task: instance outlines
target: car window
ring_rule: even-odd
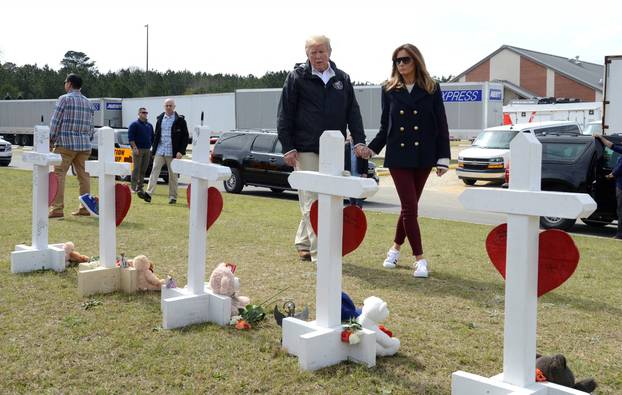
[[[483,131],[474,141],[472,146],[483,148],[496,149],[509,149],[510,143],[515,136],[518,132],[516,131],[505,132],[495,131]]]
[[[577,135],[581,134],[580,130],[578,125],[574,125],[566,125],[550,127],[542,128],[535,129],[535,134],[540,135],[544,134],[545,135],[552,134],[559,135],[563,134],[572,135]]]
[[[605,167],[613,169],[616,165],[621,155],[613,151],[609,148],[605,147],[605,149],[603,155],[606,164]]]
[[[223,149],[232,149],[243,147],[251,136],[247,134],[237,133],[226,133],[218,140],[217,144]]]
[[[267,153],[271,152],[274,145],[274,141],[276,140],[276,136],[271,134],[259,134],[255,139],[252,146],[251,151]]]
[[[542,144],[542,160],[547,161],[557,161],[574,162],[585,150],[587,145],[580,143],[547,142]]]
[[[116,137],[117,135],[117,143],[123,145],[129,145],[129,141],[128,132],[126,131],[120,131],[122,132],[117,132]]]
[[[277,140],[274,150],[274,153],[278,154],[282,154],[283,152],[282,145],[280,141],[281,140]]]

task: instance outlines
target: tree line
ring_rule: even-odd
[[[124,98],[154,96],[167,96],[193,94],[233,92],[238,89],[281,88],[289,71],[266,72],[261,78],[251,74],[244,76],[233,74],[210,74],[202,72],[176,71],[147,71],[136,68],[129,68],[103,73],[98,70],[94,62],[85,53],[77,51],[67,51],[61,61],[60,70],[54,70],[47,65],[40,67],[35,64],[18,66],[10,62],[0,63],[0,98],[9,99],[47,99],[56,98],[65,93],[63,89],[63,82],[67,74],[72,72],[77,73],[83,78],[83,93],[88,97],[115,97]],[[449,81],[450,77],[435,78],[442,82]],[[354,83],[358,85],[370,85],[370,82]]]

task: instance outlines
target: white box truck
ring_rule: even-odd
[[[583,129],[592,121],[601,121],[602,117],[602,102],[577,102],[575,103],[562,103],[548,104],[526,103],[511,103],[503,107],[504,117],[507,123],[508,116],[512,124],[549,121],[568,121],[577,122]]]
[[[603,134],[607,134],[622,133],[622,55],[605,56],[604,78],[603,113]]]

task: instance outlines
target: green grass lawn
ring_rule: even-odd
[[[417,281],[412,277],[408,259],[403,259],[401,268],[389,272],[380,266],[392,239],[396,215],[367,212],[369,230],[362,246],[343,260],[343,288],[359,305],[366,296],[376,295],[388,302],[391,313],[386,324],[403,344],[396,357],[379,358],[374,369],[346,363],[311,373],[299,371],[297,359],[280,350],[281,331],[271,317],[248,333],[205,323],[180,330],[162,330],[159,293],[113,294],[84,299],[77,297],[77,276],[74,267],[61,274],[49,271],[18,275],[10,274],[9,256],[15,244],[31,244],[31,172],[0,169],[0,176],[5,186],[0,194],[0,381],[3,393],[247,393],[251,392],[449,394],[452,371],[462,370],[491,377],[502,370],[503,318],[503,281],[488,260],[483,243],[491,227],[439,220],[421,219],[425,251],[431,266],[431,278]],[[593,375],[599,383],[598,394],[622,393],[622,243],[598,238],[574,237],[583,257],[573,277],[558,289],[540,298],[538,317],[538,352],[565,354],[578,379]],[[315,273],[313,264],[299,262],[292,243],[300,213],[296,200],[225,194],[223,214],[211,228],[208,241],[207,274],[221,261],[237,263],[243,293],[258,303],[286,286],[291,286],[277,301],[293,298],[299,306],[308,304],[314,317],[315,297]],[[160,278],[170,272],[182,286],[186,280],[189,211],[184,204],[167,205],[167,187],[160,184],[150,205],[136,198],[124,222],[117,230],[117,249],[130,257],[143,253],[153,260]],[[50,221],[50,244],[72,240],[81,254],[98,255],[98,221],[91,217],[72,217],[69,212],[77,207],[77,178],[68,177],[66,219]],[[101,302],[86,310],[82,305],[89,300]],[[179,202],[185,202],[185,192],[181,192]],[[91,180],[96,193],[96,178]]]

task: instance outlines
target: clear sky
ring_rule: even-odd
[[[356,81],[382,82],[389,75],[391,50],[407,41],[420,47],[432,75],[459,74],[504,44],[566,57],[579,56],[581,60],[602,64],[605,55],[622,54],[622,3],[618,1],[463,1],[438,0],[425,2],[410,0],[304,2],[279,0],[214,2],[206,1],[154,1],[109,0],[93,2],[56,0],[52,1],[4,0],[0,12],[0,62],[46,65],[56,69],[65,52],[71,50],[85,52],[102,72],[130,67],[145,68],[146,31],[145,24],[149,24],[149,68],[158,71],[187,69],[193,72],[250,74],[261,75],[267,71],[290,70],[296,62],[305,60],[304,41],[310,34],[325,34],[331,38],[333,50],[332,59]]]

